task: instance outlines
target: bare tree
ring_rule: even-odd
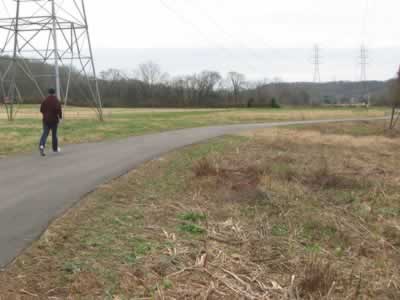
[[[103,71],[100,73],[100,77],[102,80],[109,81],[119,81],[128,79],[127,75],[122,71],[117,69],[112,69],[112,68],[105,71]]]
[[[268,100],[272,97],[268,88],[269,80],[265,79],[260,81],[255,81],[248,83],[247,88],[252,91],[251,96],[247,103],[248,107],[256,106],[260,106],[263,107],[268,105]]]
[[[398,122],[400,117],[400,113],[396,111],[400,106],[400,67],[399,70],[397,74],[397,78],[393,81],[393,85],[392,88],[393,92],[392,109],[390,122],[389,126],[389,130],[393,130],[396,126]],[[396,115],[397,112],[397,117]]]
[[[202,101],[209,101],[216,93],[219,87],[218,84],[221,83],[222,77],[218,72],[210,71],[204,71],[198,74],[197,74],[180,77],[175,78],[171,83],[171,86],[178,90],[180,95],[183,97],[183,101],[185,105],[195,104],[198,105],[204,105],[204,103],[199,103]]]
[[[111,68],[100,73],[100,78],[103,82],[100,82],[100,86],[101,94],[104,96],[112,95],[116,95],[120,98],[123,98],[125,84],[128,79],[127,75],[122,71],[120,70]]]
[[[245,88],[246,81],[246,77],[243,74],[235,72],[229,72],[228,75],[228,80],[231,84],[231,86],[233,93],[234,97],[234,101],[236,105],[239,104],[240,94],[243,88]]]
[[[137,77],[146,84],[149,91],[150,97],[151,106],[154,106],[155,90],[157,86],[158,85],[165,82],[168,78],[168,74],[161,71],[161,67],[157,64],[151,61],[147,62],[139,65],[139,67],[136,73],[137,73]]]
[[[197,76],[198,75],[193,75],[189,76],[184,76],[183,81],[185,92],[184,96],[185,102],[190,103],[194,103],[197,99],[198,92],[199,88],[199,82]]]
[[[157,64],[151,61],[147,62],[139,65],[138,74],[140,79],[144,82],[150,86],[154,86],[155,85],[163,82],[169,76],[161,71],[161,67]]]
[[[181,99],[181,103],[185,106],[190,105],[190,104],[193,100],[193,92],[191,76],[180,76],[174,78],[169,82],[169,86],[174,90],[178,99]]]
[[[213,71],[203,71],[197,76],[198,80],[199,88],[201,92],[204,96],[209,96],[216,86],[221,80],[222,79],[221,75],[217,72]]]

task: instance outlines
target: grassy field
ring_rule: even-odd
[[[399,138],[382,136],[383,122],[366,122],[280,129],[260,130],[222,138],[181,150],[151,162],[115,181],[102,186],[64,216],[52,224],[40,240],[0,274],[0,299],[255,299],[400,299],[400,162],[397,158],[400,145]]]
[[[121,138],[129,136],[175,129],[204,126],[219,124],[230,124],[273,121],[294,120],[303,120],[337,118],[370,117],[383,116],[386,110],[379,108],[375,108],[368,111],[362,108],[347,109],[339,108],[335,109],[323,108],[286,108],[278,110],[268,109],[199,109],[195,110],[191,109],[186,110],[182,109],[105,109],[105,115],[106,121],[103,123],[97,122],[95,113],[92,109],[68,107],[65,113],[65,120],[60,128],[61,145],[66,144],[98,141],[115,138]],[[0,110],[0,157],[11,154],[25,152],[30,152],[36,150],[41,128],[40,114],[38,106],[27,106],[20,107],[16,121],[11,123],[7,121],[4,112]]]

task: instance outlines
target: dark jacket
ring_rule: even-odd
[[[56,96],[48,96],[45,101],[42,102],[40,110],[43,116],[43,121],[45,124],[52,125],[58,124],[59,120],[62,119],[62,110],[61,105],[59,101]]]

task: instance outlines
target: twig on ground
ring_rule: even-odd
[[[336,286],[336,282],[334,281],[332,284],[332,285],[326,297],[327,300],[329,300]]]
[[[214,235],[209,235],[208,238],[210,239],[218,242],[227,244],[236,246],[241,245],[245,244],[244,243],[244,241],[236,241],[228,240],[221,238],[218,237]]]
[[[21,288],[20,293],[33,297],[37,298],[40,297],[36,294],[30,293],[30,292],[23,289],[22,290]]]
[[[295,285],[295,278],[296,278],[294,274],[291,278],[291,282],[289,287],[287,291],[288,295],[288,299],[291,300],[297,300],[296,290]]]

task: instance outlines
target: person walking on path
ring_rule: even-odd
[[[43,116],[43,132],[41,137],[40,142],[39,148],[41,156],[45,156],[46,141],[49,135],[50,131],[52,132],[52,148],[55,153],[61,152],[58,146],[58,136],[57,134],[59,122],[61,121],[63,116],[62,113],[62,109],[61,104],[55,94],[55,89],[49,89],[49,94],[47,98],[42,102],[40,110]]]

